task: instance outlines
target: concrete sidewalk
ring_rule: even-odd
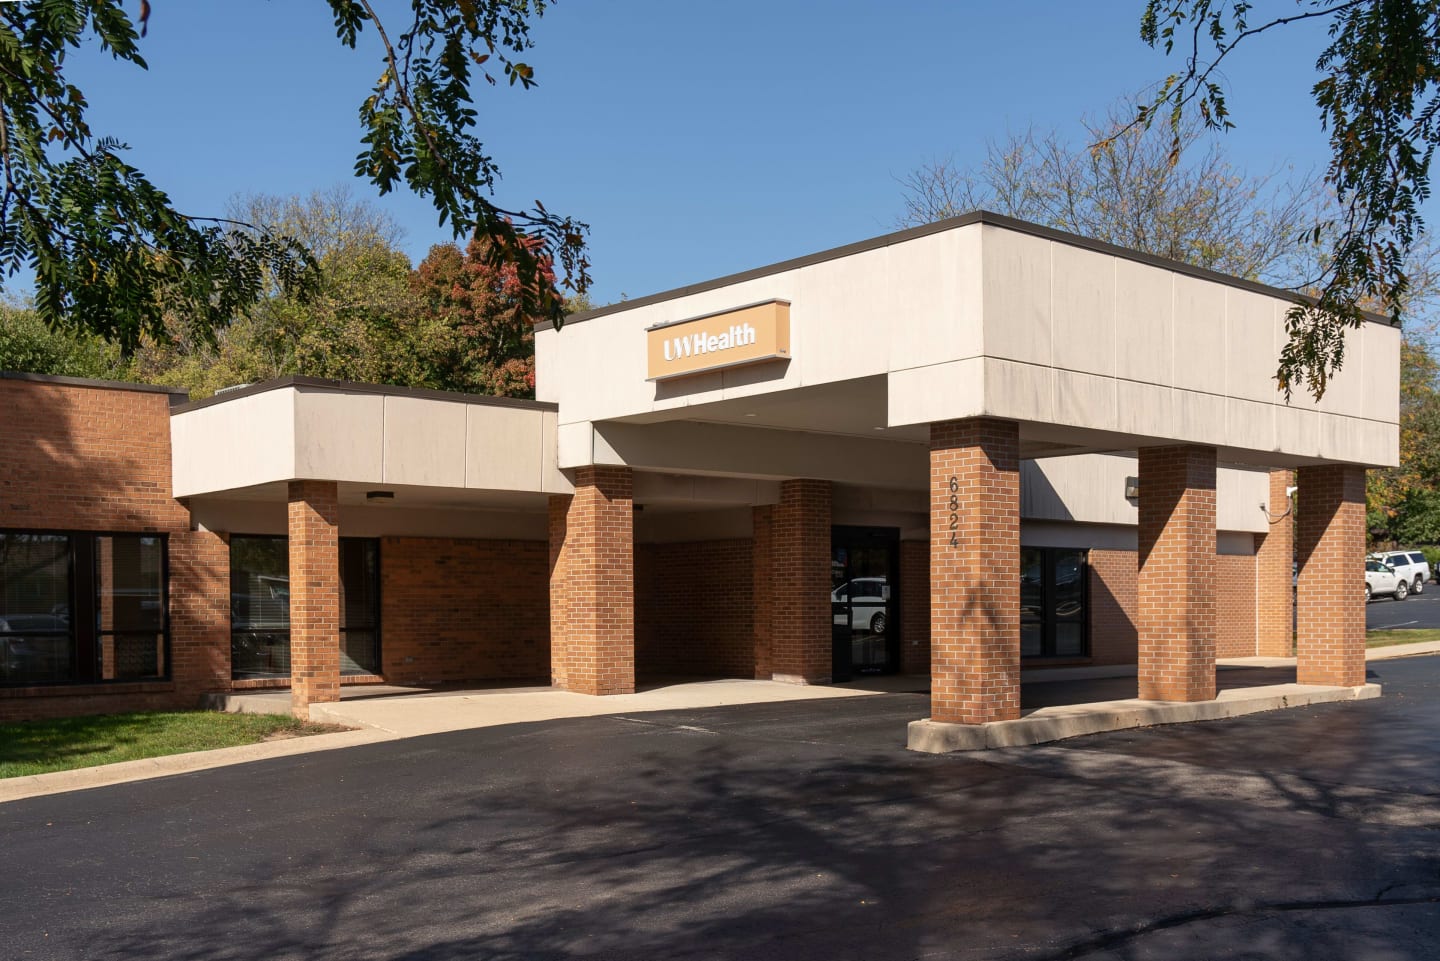
[[[311,707],[314,720],[345,725],[354,730],[37,775],[0,780],[0,802],[263,760],[436,733],[573,717],[615,715],[654,711],[928,691],[928,677],[911,675],[870,678],[838,685],[804,686],[757,680],[712,680],[661,684],[634,694],[597,698],[538,686],[445,692],[414,688],[346,687],[341,702]],[[1025,671],[1024,680],[1030,684],[1134,676],[1134,664],[1109,667]],[[1122,701],[1043,708],[1026,715],[1052,720],[1062,714],[1076,733],[1089,733],[1095,722],[1082,716],[1113,714]],[[289,713],[288,691],[270,691],[221,697],[215,706],[229,710],[268,713]],[[1366,653],[1369,660],[1440,653],[1440,641],[1374,649]],[[1294,666],[1295,658],[1237,658],[1218,661],[1222,669]],[[1244,698],[1237,692],[1226,696],[1225,717],[1234,713]],[[1251,701],[1274,694],[1257,687]]]

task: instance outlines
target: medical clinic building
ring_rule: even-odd
[[[1140,697],[1183,702],[1215,697],[1217,656],[1295,654],[1300,684],[1364,684],[1365,469],[1397,463],[1399,331],[1378,320],[1348,334],[1345,364],[1320,402],[1278,394],[1273,378],[1289,302],[1280,291],[992,215],[976,214],[590,312],[536,331],[537,402],[284,377],[194,402],[165,389],[22,375],[0,377],[0,719],[197,705],[205,694],[287,686],[299,716],[346,685],[540,682],[595,696],[633,691],[638,677],[741,677],[821,684],[878,672],[929,673],[935,720],[968,725],[1017,717],[1024,668],[1136,663]]]

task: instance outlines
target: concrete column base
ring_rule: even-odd
[[[1020,719],[974,724],[936,722],[930,718],[909,722],[907,749],[934,754],[1031,745],[1103,732],[1167,724],[1221,719],[1262,712],[1329,702],[1374,699],[1381,696],[1381,685],[1367,684],[1356,687],[1328,687],[1291,684],[1222,691],[1214,701],[1176,702],[1133,699],[1045,708],[1033,712]]]

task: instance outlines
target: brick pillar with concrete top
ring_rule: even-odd
[[[1287,657],[1292,656],[1294,624],[1294,580],[1292,566],[1294,559],[1294,517],[1287,491],[1293,483],[1292,471],[1274,470],[1269,473],[1269,495],[1266,533],[1256,535],[1256,656]]]
[[[831,552],[831,484],[824,480],[794,479],[782,481],[779,501],[772,513],[773,609],[771,627],[771,665],[773,680],[802,684],[826,684],[832,679]]]
[[[975,418],[931,424],[931,535],[929,549],[931,720],[938,722],[972,724],[1017,719],[1020,715],[1019,521],[1019,425],[1009,421]]]
[[[332,481],[291,481],[289,485],[288,523],[291,686],[292,712],[298,719],[309,720],[311,704],[338,701],[340,680],[340,579],[337,484]]]
[[[753,676],[758,679],[770,679],[774,672],[772,660],[774,609],[774,507],[769,505],[752,507],[752,593],[753,615],[752,629],[753,649]]]
[[[1194,446],[1148,447],[1139,450],[1139,498],[1137,604],[1139,698],[1169,701],[1197,701],[1213,699],[1216,694],[1217,601],[1216,594],[1216,449]]]
[[[568,683],[567,660],[568,593],[566,538],[567,520],[572,500],[572,495],[552,495],[548,503],[549,574],[548,584],[551,680],[553,686],[565,689]]]
[[[634,516],[632,471],[626,466],[588,466],[576,470],[575,490],[565,515],[562,558],[565,586],[563,686],[570,691],[594,695],[629,694],[635,690],[634,623]]]
[[[1302,684],[1354,687],[1365,684],[1365,609],[1362,589],[1366,549],[1366,469],[1347,465],[1326,465],[1299,468],[1296,533],[1298,561],[1297,610],[1297,681]]]

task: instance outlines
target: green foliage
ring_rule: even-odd
[[[1440,4],[1432,0],[1341,0],[1302,0],[1299,13],[1251,23],[1251,4],[1242,0],[1147,0],[1141,23],[1141,39],[1172,54],[1178,42],[1186,69],[1167,78],[1150,102],[1141,106],[1138,123],[1146,124],[1165,114],[1177,135],[1192,107],[1208,127],[1232,128],[1219,69],[1238,45],[1264,32],[1299,21],[1319,18],[1328,24],[1328,40],[1314,64],[1321,75],[1311,90],[1330,138],[1331,158],[1325,179],[1339,199],[1341,214],[1309,228],[1303,236],[1313,242],[1327,241],[1331,255],[1307,288],[1313,298],[1298,302],[1286,315],[1290,340],[1281,354],[1278,378],[1286,390],[1302,385],[1318,398],[1344,361],[1345,332],[1363,322],[1362,309],[1377,309],[1401,321],[1412,288],[1408,262],[1424,226],[1419,207],[1430,196],[1429,167],[1440,136]]]
[[[126,369],[118,348],[93,334],[50,329],[32,310],[12,307],[0,307],[0,370],[101,379],[126,379]]]
[[[65,78],[68,56],[87,47],[144,70],[139,41],[151,6],[140,4],[140,33],[119,0],[46,0],[0,6],[0,277],[34,271],[36,311],[50,326],[73,325],[111,339],[128,354],[143,342],[217,346],[216,331],[277,292],[297,305],[320,291],[323,253],[314,253],[296,238],[254,221],[192,216],[176,211],[165,193],[122,159],[124,143],[90,131],[85,94]],[[564,306],[550,264],[560,263],[568,287],[583,292],[589,280],[584,248],[585,224],[549,213],[537,200],[534,210],[505,210],[489,199],[499,171],[476,136],[472,83],[496,83],[487,66],[492,57],[512,84],[534,85],[534,70],[514,57],[530,47],[528,17],[544,12],[542,0],[412,0],[400,31],[388,31],[369,0],[327,0],[341,44],[354,48],[373,34],[382,59],[382,76],[359,110],[364,134],[355,172],[384,193],[403,185],[434,202],[441,224],[449,224],[456,238],[482,236],[493,267],[512,267],[519,281],[518,314],[563,320]]]
[[[1393,468],[1369,471],[1367,477],[1367,526],[1376,539],[1403,543],[1440,543],[1440,364],[1428,343],[1408,334],[1402,343],[1401,358],[1399,465]]]
[[[226,387],[294,373],[332,379],[528,397],[534,392],[533,318],[520,311],[519,270],[512,265],[492,267],[483,241],[474,241],[464,253],[453,244],[436,245],[416,270],[396,247],[402,233],[392,220],[342,188],[301,197],[250,196],[233,204],[233,215],[294,235],[316,253],[320,279],[316,290],[302,301],[277,288],[210,342],[185,337],[183,322],[174,321],[175,335],[164,341],[146,341],[136,355],[131,374],[137,379],[185,387],[198,399]],[[567,301],[567,306],[585,303],[582,298]]]
[[[1427,562],[1431,566],[1432,575],[1440,575],[1440,547],[1423,547],[1421,549]]]

